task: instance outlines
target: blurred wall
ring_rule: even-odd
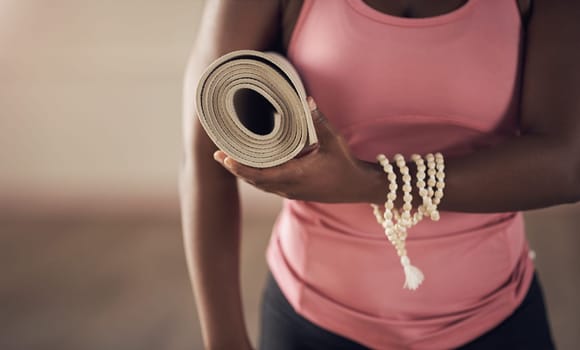
[[[64,214],[82,211],[115,213],[133,211],[174,213],[176,208],[177,179],[181,142],[181,87],[183,70],[194,38],[203,0],[152,1],[148,0],[101,1],[85,0],[0,0],[0,207],[5,215],[55,213]],[[251,191],[250,198],[262,200],[274,198]]]

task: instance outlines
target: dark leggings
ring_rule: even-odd
[[[284,296],[269,270],[261,302],[261,324],[259,342],[259,350],[323,350],[328,349],[363,350],[368,348],[354,341],[320,327],[296,313]],[[544,302],[543,292],[536,272],[534,278],[525,298],[515,312],[497,326],[481,336],[459,348],[463,350],[489,349],[498,350],[504,349],[515,350],[521,349],[530,350],[544,350],[555,349],[551,334]]]

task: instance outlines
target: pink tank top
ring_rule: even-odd
[[[344,137],[357,157],[374,163],[377,153],[392,155],[400,151],[408,160],[412,153],[424,154],[439,151],[448,156],[465,154],[489,147],[517,134],[521,43],[521,22],[516,0],[471,0],[453,12],[429,18],[402,18],[378,12],[360,0],[305,0],[290,42],[288,57],[302,77],[308,92],[315,98],[320,109]],[[469,342],[497,325],[516,309],[526,294],[534,273],[521,212],[473,213],[441,211],[441,221],[424,220],[409,230],[406,247],[410,258],[425,274],[425,281],[414,292],[403,288],[404,274],[395,250],[376,221],[368,203],[334,204],[286,200],[274,226],[266,253],[267,263],[284,294],[297,312],[318,325],[374,349],[450,349]]]

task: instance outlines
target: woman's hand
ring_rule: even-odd
[[[264,191],[274,193],[286,198],[322,202],[371,202],[376,196],[377,188],[384,187],[384,176],[377,165],[356,159],[351,153],[346,143],[318,109],[313,99],[309,96],[308,101],[319,141],[308,153],[275,167],[262,169],[245,166],[228,157],[223,151],[216,151],[213,157],[234,175]]]

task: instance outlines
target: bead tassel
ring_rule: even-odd
[[[408,289],[413,290],[417,289],[419,285],[424,281],[424,275],[420,269],[412,265],[411,264],[409,259],[406,255],[401,258],[401,262],[403,266],[405,274],[405,279],[404,288]]]

